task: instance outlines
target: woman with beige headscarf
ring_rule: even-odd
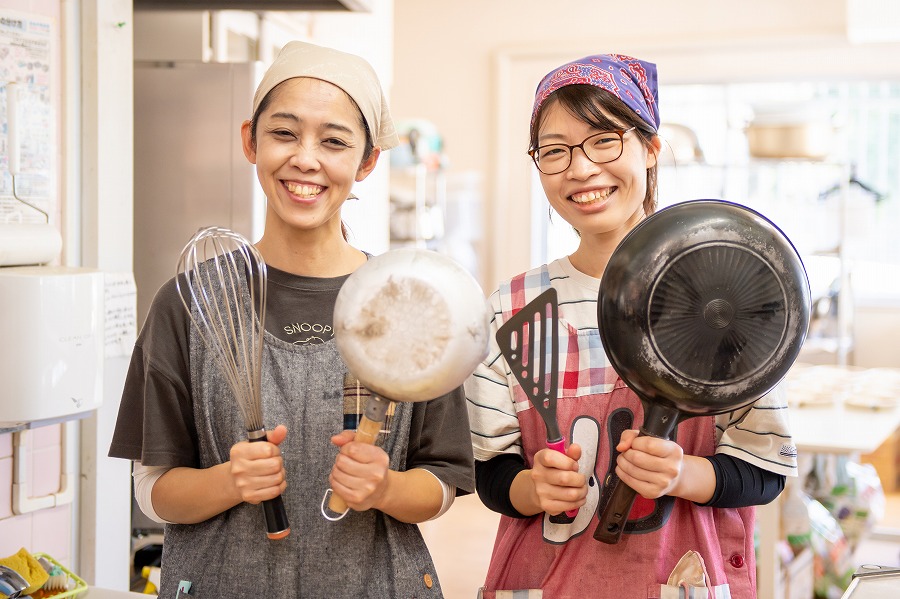
[[[473,491],[473,469],[467,417],[460,389],[453,400],[397,404],[383,446],[355,443],[352,434],[367,394],[347,372],[333,341],[332,314],[337,293],[351,272],[366,262],[369,255],[349,244],[340,211],[355,184],[373,171],[381,152],[399,143],[377,78],[369,63],[356,56],[301,42],[292,42],[284,48],[262,79],[253,102],[253,115],[240,129],[244,154],[255,167],[267,200],[265,232],[256,245],[267,264],[269,280],[262,385],[263,409],[270,431],[267,442],[247,443],[241,420],[224,397],[230,392],[211,355],[194,333],[173,281],[160,288],[135,347],[109,455],[135,460],[135,494],[144,513],[166,524],[160,597],[176,597],[180,582],[188,581],[193,597],[441,597],[433,564],[415,523],[443,514],[456,494]],[[282,494],[294,532],[280,540],[267,540],[258,503]],[[339,521],[327,521],[319,511],[324,491],[332,486],[353,510]]]

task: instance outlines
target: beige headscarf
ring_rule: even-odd
[[[300,41],[293,41],[285,45],[265,74],[256,91],[253,102],[254,115],[265,96],[277,85],[288,79],[299,77],[309,77],[319,79],[340,87],[356,102],[374,139],[374,145],[385,151],[400,144],[385,98],[375,71],[367,61],[355,55]]]

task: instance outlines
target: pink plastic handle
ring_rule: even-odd
[[[565,438],[552,442],[548,441],[547,444],[548,448],[559,452],[565,455],[566,454],[565,447]],[[572,518],[576,517],[578,513],[577,509],[573,510],[569,510],[565,512],[566,516]]]
[[[565,439],[560,439],[562,440],[552,442],[548,441],[546,446],[551,449],[559,452],[565,454]]]

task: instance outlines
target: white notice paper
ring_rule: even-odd
[[[130,356],[136,339],[136,286],[133,273],[129,272],[121,273],[112,273],[108,272],[104,274],[105,299],[104,305],[105,319],[105,354],[106,358]]]

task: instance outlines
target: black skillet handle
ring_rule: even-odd
[[[636,491],[620,480],[618,480],[604,511],[600,516],[598,525],[594,533],[594,539],[609,544],[614,544],[618,543],[624,530],[629,515],[637,495]],[[638,436],[651,436],[669,440],[672,434],[680,420],[690,416],[689,414],[680,412],[677,408],[662,402],[652,402],[642,398],[645,416],[644,425],[640,428]]]
[[[637,494],[635,490],[619,480],[616,485],[596,528],[594,534],[596,540],[609,544],[615,544],[619,542]]]

